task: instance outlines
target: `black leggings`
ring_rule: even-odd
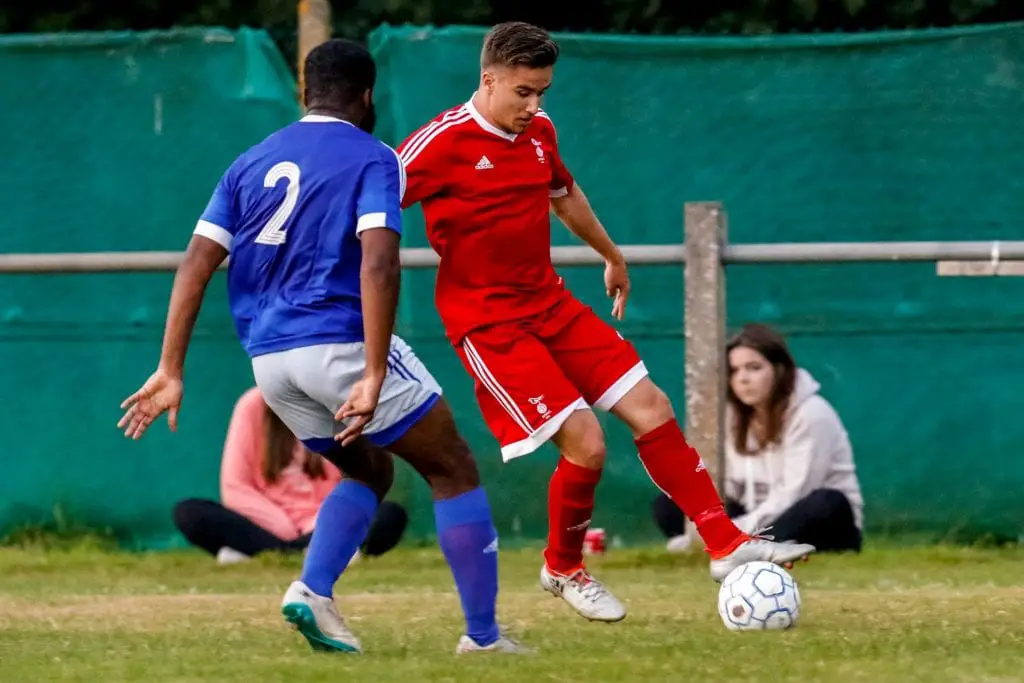
[[[215,556],[222,547],[229,547],[246,555],[253,556],[265,551],[272,550],[285,552],[302,550],[308,545],[311,535],[307,534],[290,541],[283,540],[240,514],[226,508],[218,502],[202,499],[187,499],[176,504],[173,511],[174,524],[190,543]],[[380,505],[361,550],[366,555],[381,555],[394,547],[400,540],[405,530],[408,520],[406,511],[398,504],[385,500]]]
[[[854,521],[853,512],[848,499],[843,493],[833,489],[818,489],[795,503],[773,522],[769,534],[777,541],[794,541],[813,544],[819,551],[861,550],[862,536]],[[664,535],[669,538],[685,533],[685,514],[662,492],[653,501],[653,511],[655,522]],[[726,511],[731,519],[746,513],[742,505],[732,500],[726,500]]]

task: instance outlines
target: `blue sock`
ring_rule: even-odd
[[[356,481],[342,480],[322,503],[305,559],[301,579],[314,593],[326,597],[332,596],[333,587],[355,553],[366,537],[371,522],[378,506],[377,496],[368,486]]]
[[[480,487],[451,499],[435,501],[434,508],[439,543],[455,579],[467,625],[467,635],[479,645],[488,646],[501,637],[496,619],[496,600],[498,589],[498,566],[497,537],[486,494]]]

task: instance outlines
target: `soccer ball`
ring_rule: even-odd
[[[735,631],[788,629],[796,624],[800,610],[800,593],[795,581],[785,568],[766,561],[755,561],[736,567],[722,582],[719,593],[718,606],[719,615],[727,628]]]

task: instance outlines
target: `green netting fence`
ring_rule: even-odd
[[[563,53],[545,108],[556,123],[563,153],[611,232],[622,243],[680,242],[684,200],[723,200],[729,212],[731,242],[1022,239],[1024,207],[1024,25],[1004,25],[970,29],[882,34],[740,38],[653,38],[559,35]],[[819,265],[730,267],[727,294],[730,324],[764,320],[786,332],[799,362],[817,377],[851,432],[872,532],[944,534],[952,530],[1016,536],[1024,524],[1021,403],[1017,379],[1024,376],[1022,282],[1013,278],[937,278],[931,264]],[[190,29],[165,33],[29,36],[0,39],[4,157],[0,196],[6,209],[1,252],[181,249],[219,174],[236,154],[298,114],[293,78],[266,33],[249,30]],[[251,382],[251,372],[230,328],[221,274],[213,284],[187,370],[187,394],[178,435],[158,428],[139,443],[126,443],[114,428],[120,398],[146,376],[155,362],[170,283],[169,274],[0,275],[0,423],[7,466],[0,482],[0,527],[45,520],[57,504],[71,519],[116,529],[139,546],[176,544],[168,512],[175,499],[216,495],[219,454],[233,401]],[[473,402],[470,382],[443,337],[431,299],[432,272],[407,272],[398,325],[444,386],[478,458],[504,539],[536,540],[544,537],[546,482],[557,455],[550,449],[504,466]],[[441,110],[470,97],[476,84],[482,28],[383,27],[369,37],[381,71],[377,93],[382,138],[393,143]],[[636,341],[654,375],[683,411],[682,267],[651,266],[634,269],[635,295],[622,332]],[[656,538],[647,512],[654,489],[639,466],[627,430],[606,419],[610,458],[594,521],[628,544]],[[393,496],[411,506],[413,538],[432,535],[432,511],[425,486],[402,468]],[[570,287],[602,313],[607,312],[598,269],[566,269]],[[406,246],[426,245],[416,208],[409,214]],[[557,227],[555,244],[575,243]]]

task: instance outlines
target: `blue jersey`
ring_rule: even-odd
[[[405,182],[404,169],[393,149],[352,124],[324,116],[307,116],[273,134],[241,155],[222,176],[194,232],[217,242],[229,250],[228,287],[230,306],[239,338],[251,357],[305,346],[363,341],[363,324],[360,293],[361,247],[358,234],[367,229],[386,228],[401,234],[400,208]]]

